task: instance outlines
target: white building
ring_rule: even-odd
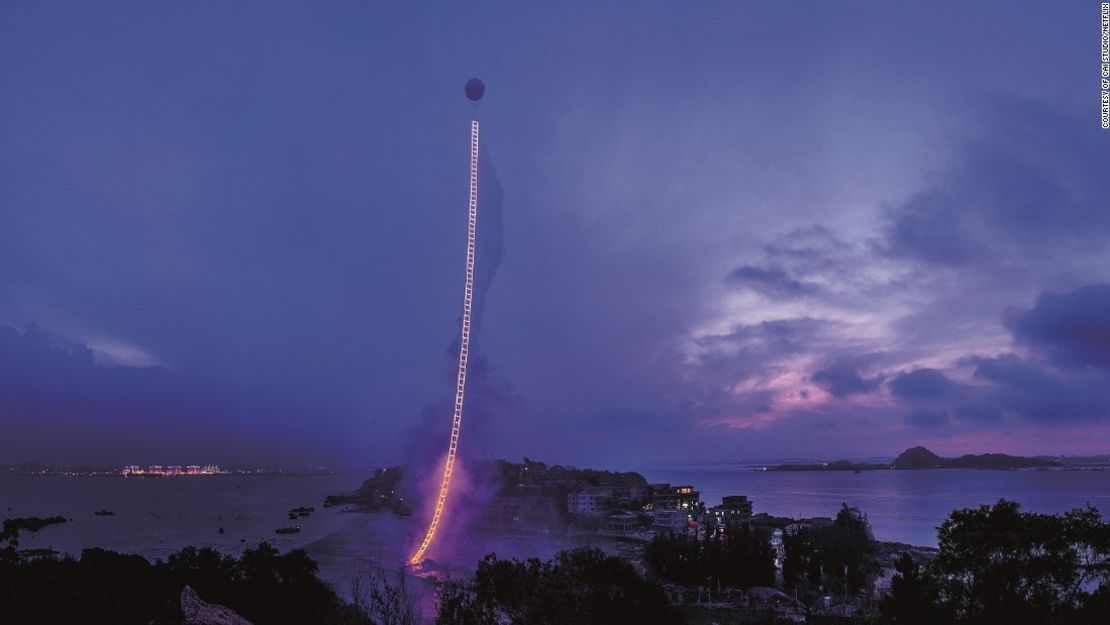
[[[579,491],[568,493],[567,498],[567,512],[574,514],[585,514],[605,511],[611,496],[611,491],[607,489],[589,489],[587,490]]]
[[[653,528],[656,533],[671,533],[680,534],[686,532],[689,527],[690,515],[686,510],[676,509],[657,509],[652,512],[653,518]]]

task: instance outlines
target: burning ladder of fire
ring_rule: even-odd
[[[467,254],[464,301],[454,409],[451,434],[445,467],[433,515],[422,543],[410,560],[410,565],[417,566],[422,562],[424,555],[434,538],[443,513],[449,489],[458,447],[461,424],[471,324],[471,314],[474,276],[477,203],[479,125],[478,121],[472,119],[471,126],[470,149],[470,173]]]

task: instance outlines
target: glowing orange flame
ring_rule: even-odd
[[[471,324],[471,316],[475,258],[475,250],[477,206],[478,154],[479,123],[475,120],[471,121],[470,160],[470,177],[467,255],[464,302],[455,400],[452,427],[446,462],[433,515],[422,543],[410,559],[410,565],[417,566],[422,562],[425,553],[433,541],[443,513],[450,488],[452,474],[456,458],[461,425]]]

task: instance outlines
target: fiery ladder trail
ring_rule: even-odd
[[[424,538],[420,546],[410,559],[410,564],[416,566],[420,564],[427,549],[433,541],[444,510],[457,453],[461,425],[470,334],[474,275],[477,208],[479,126],[478,120],[471,121],[468,230],[464,301],[454,409],[450,440],[445,467],[433,515]]]

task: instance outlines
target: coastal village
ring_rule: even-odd
[[[879,566],[869,590],[848,603],[825,596],[823,605],[804,605],[795,592],[784,592],[782,571],[786,555],[786,544],[793,536],[833,526],[833,516],[796,519],[755,512],[754,502],[743,494],[725,495],[720,502],[706,503],[695,484],[649,483],[640,473],[606,471],[547,464],[527,458],[518,463],[501,460],[481,464],[474,472],[493,494],[481,503],[485,511],[474,531],[522,538],[538,534],[571,536],[608,546],[642,570],[647,570],[645,551],[655,538],[687,540],[691,544],[724,543],[732,533],[765,537],[774,562],[774,584],[737,595],[738,590],[706,585],[663,584],[673,602],[723,609],[740,606],[774,612],[787,621],[804,618],[804,614],[849,615],[874,602],[889,589],[897,556],[909,552],[918,562],[930,559],[936,550],[895,543],[874,543]],[[404,516],[412,515],[412,504],[402,494],[409,490],[405,470],[400,467],[379,469],[354,493],[326,497],[325,506],[347,505],[353,510],[391,512]]]

